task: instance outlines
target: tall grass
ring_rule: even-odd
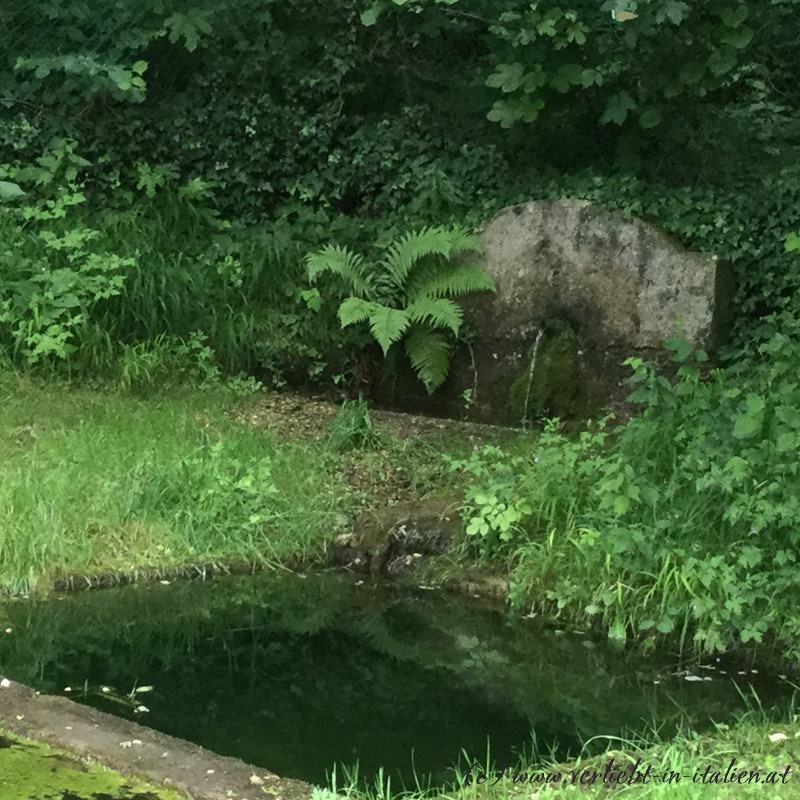
[[[144,565],[173,565],[195,560],[219,560],[237,555],[253,559],[283,559],[305,555],[321,546],[333,528],[332,519],[344,491],[321,455],[302,444],[276,444],[269,436],[240,428],[225,418],[224,407],[230,399],[220,389],[143,401],[127,395],[84,391],[54,383],[42,388],[31,381],[7,375],[0,379],[0,399],[4,412],[0,424],[0,583],[20,589],[60,573],[134,569]]]
[[[720,797],[789,800],[800,799],[800,768],[795,745],[800,737],[800,717],[794,707],[775,715],[759,708],[757,702],[732,726],[718,724],[714,732],[702,736],[687,730],[669,739],[662,738],[656,724],[636,735],[618,736],[598,736],[586,744],[592,755],[581,754],[577,759],[562,764],[545,755],[524,756],[514,765],[498,765],[489,753],[478,759],[466,757],[462,763],[454,767],[454,779],[451,787],[435,788],[423,786],[402,787],[395,785],[381,773],[370,787],[359,782],[357,769],[332,774],[327,789],[317,789],[318,800],[333,800],[335,796],[363,800],[532,800],[538,798],[606,798],[610,795],[651,800],[702,800]],[[735,770],[759,771],[760,781],[724,784],[711,782],[715,771],[723,777],[733,758]],[[635,776],[634,767],[639,774],[639,781],[616,783],[602,782],[609,764],[613,770]],[[764,780],[772,772],[776,783],[765,784]]]

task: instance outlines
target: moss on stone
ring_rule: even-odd
[[[0,730],[0,796],[5,800],[58,800],[64,797],[86,800],[101,798],[105,800],[178,800],[186,795],[149,785],[96,765],[86,765],[72,754],[37,741],[28,740]]]
[[[581,345],[579,337],[568,323],[558,320],[547,323],[538,344],[532,345],[527,354],[521,373],[511,386],[509,394],[509,403],[515,418],[522,422],[534,420],[543,416],[570,416],[579,412],[586,394],[583,385],[580,355]]]

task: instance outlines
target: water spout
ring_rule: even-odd
[[[522,421],[523,430],[527,427],[528,415],[528,409],[537,355],[541,339],[544,333],[544,328],[539,328],[534,344],[528,374],[528,381],[523,408]]]

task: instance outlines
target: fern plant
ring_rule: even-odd
[[[386,356],[391,346],[401,341],[414,370],[430,394],[443,383],[447,375],[454,341],[459,337],[464,313],[453,297],[479,291],[494,291],[492,280],[482,268],[463,259],[463,254],[478,251],[477,240],[462,228],[428,227],[396,238],[386,246],[383,258],[373,263],[345,247],[329,245],[307,257],[306,262],[309,279],[313,282],[322,272],[334,273],[345,283],[350,294],[339,306],[338,315],[342,327],[365,322]]]

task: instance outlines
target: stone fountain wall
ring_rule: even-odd
[[[581,200],[544,200],[505,208],[483,226],[480,236],[484,265],[495,282],[497,293],[469,297],[464,304],[472,331],[470,348],[462,347],[455,357],[447,383],[428,404],[427,410],[484,421],[507,423],[521,422],[521,415],[579,417],[620,403],[629,392],[624,380],[631,372],[622,364],[629,355],[663,360],[663,340],[676,335],[712,353],[725,340],[730,324],[733,287],[730,267],[714,255],[690,252],[656,226]],[[422,396],[415,406],[426,409]]]

